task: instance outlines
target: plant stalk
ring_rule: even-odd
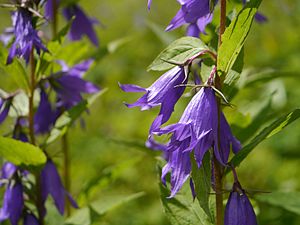
[[[28,115],[29,129],[30,143],[34,145],[36,145],[35,135],[34,130],[34,94],[36,86],[36,77],[35,70],[36,68],[34,56],[34,49],[32,49],[30,56],[30,80],[29,101],[29,111]],[[43,207],[41,186],[40,175],[38,172],[36,175],[35,173],[36,185],[37,195],[36,202],[36,206],[38,213],[38,215],[39,225],[44,225]]]
[[[214,155],[214,173],[215,181],[216,203],[216,225],[223,225],[224,221],[223,196],[222,192],[223,188],[223,173],[224,169],[223,167],[218,161]],[[220,19],[219,40],[219,44],[218,42],[219,47],[221,46],[222,42],[222,35],[224,34],[226,27],[226,0],[221,0],[220,3]],[[220,150],[221,143],[220,132],[221,134],[220,122],[220,118],[222,111],[221,106],[221,102],[220,98],[216,97],[217,98],[218,116],[218,149]],[[216,73],[215,80],[215,87],[219,90],[223,89],[222,88],[222,80],[224,79],[220,79],[219,75],[217,74]]]
[[[58,18],[57,16],[58,8],[57,0],[53,0],[52,3],[53,1],[53,15],[52,28],[52,32],[53,38],[55,38],[57,34],[57,30]]]

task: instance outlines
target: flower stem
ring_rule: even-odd
[[[64,166],[63,173],[65,188],[67,192],[70,192],[71,187],[70,172],[70,157],[69,150],[68,137],[66,132],[62,137],[62,143],[61,141],[64,158]],[[66,197],[65,201],[66,209],[66,216],[70,216],[71,212],[70,204],[67,197]]]
[[[35,75],[35,66],[34,53],[33,48],[30,55],[30,82],[29,101],[29,116],[28,114],[29,130],[30,142],[34,145],[35,145],[35,141],[34,126],[34,93],[36,84]]]
[[[219,37],[219,47],[222,43],[222,36],[225,31],[226,27],[226,0],[221,0],[220,3],[221,4],[220,9],[220,20]]]
[[[223,185],[223,172],[224,168],[223,167],[218,161],[214,155],[214,174],[215,180],[216,202],[216,225],[223,225],[223,197],[222,193]],[[220,3],[220,19],[219,40],[219,46],[221,46],[222,42],[222,36],[225,31],[226,27],[226,0],[221,0]],[[221,130],[220,125],[220,118],[222,111],[220,98],[217,97],[218,117],[218,148],[220,151],[220,140],[221,142],[220,135]],[[215,87],[219,90],[223,89],[222,88],[222,80],[217,74],[215,77]]]
[[[52,28],[52,32],[53,38],[55,38],[57,34],[57,30],[58,18],[57,16],[58,8],[57,0],[53,0],[52,3],[53,1],[53,15]]]
[[[29,101],[29,111],[28,115],[29,129],[30,143],[34,145],[36,145],[35,135],[34,130],[34,93],[36,86],[35,62],[34,55],[34,49],[32,49],[30,56],[30,80]],[[36,201],[36,206],[38,213],[38,215],[39,225],[44,225],[43,207],[41,186],[40,175],[38,172],[36,175],[35,173],[36,183],[37,196]]]

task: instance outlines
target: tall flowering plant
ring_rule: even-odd
[[[262,140],[273,135],[276,129],[280,130],[278,123],[285,121],[289,124],[289,116],[293,117],[293,121],[299,117],[299,109],[295,110],[279,119],[256,136],[247,146],[234,135],[223,111],[224,107],[233,107],[230,101],[234,96],[230,90],[235,87],[243,68],[243,48],[254,19],[258,22],[264,22],[268,19],[257,11],[262,0],[241,1],[236,8],[242,8],[231,20],[228,26],[227,7],[227,0],[178,0],[180,9],[165,30],[169,31],[187,25],[186,37],[176,40],[163,51],[159,55],[147,69],[158,71],[168,71],[161,75],[149,88],[142,88],[138,86],[129,84],[120,84],[121,89],[126,92],[145,92],[145,94],[134,103],[125,105],[129,108],[138,106],[143,110],[147,110],[153,107],[160,107],[160,111],[150,127],[146,146],[163,152],[165,163],[161,171],[161,182],[162,200],[165,211],[172,224],[194,224],[257,225],[257,220],[248,192],[241,185],[238,179],[236,168]],[[193,90],[193,95],[177,123],[167,124],[174,111],[175,106],[191,86]],[[217,40],[213,39],[205,44],[200,38],[205,35],[206,26],[211,22],[218,4],[220,11],[220,20],[216,32]],[[195,206],[186,205],[186,199],[179,198],[184,185],[188,180],[193,198],[197,198],[200,206],[199,211],[195,213]],[[224,180],[232,169],[234,181],[229,191],[225,189]],[[168,134],[166,142],[160,143],[156,137]],[[153,0],[148,0],[149,11]],[[170,190],[165,190],[170,182]],[[226,208],[222,202],[226,200]],[[175,197],[179,201],[172,201]],[[214,199],[210,193],[214,194]],[[214,45],[217,41],[218,45]]]
[[[78,3],[64,4],[63,10],[59,1],[48,0],[44,1],[20,1],[16,0],[0,5],[11,10],[12,27],[5,30],[5,34],[1,36],[2,42],[0,46],[2,55],[6,55],[6,59],[0,62],[1,71],[10,68],[9,73],[22,71],[26,81],[24,86],[20,85],[12,94],[1,90],[0,103],[0,123],[13,122],[11,131],[6,132],[5,137],[0,137],[1,155],[4,159],[1,171],[0,186],[4,194],[0,210],[0,222],[9,220],[12,225],[22,224],[29,225],[44,225],[47,214],[47,205],[51,198],[58,212],[62,215],[70,215],[70,207],[79,208],[76,199],[71,195],[70,182],[70,159],[68,146],[67,131],[70,126],[83,113],[88,110],[88,102],[87,95],[98,95],[100,88],[95,84],[84,79],[84,75],[92,66],[95,60],[82,58],[74,65],[65,62],[68,58],[56,58],[54,53],[64,41],[67,33],[71,41],[78,41],[86,35],[95,46],[100,45],[94,27],[97,21],[88,17]],[[62,139],[63,164],[64,176],[61,177],[54,154],[49,151],[48,146],[57,139]],[[58,16],[61,11],[67,20],[67,24],[62,31],[58,31]],[[76,116],[69,117],[69,111],[76,112]],[[52,34],[48,31],[48,27],[52,27]],[[23,74],[17,74],[20,81]],[[63,123],[58,121],[69,121]],[[7,119],[10,115],[12,119]]]

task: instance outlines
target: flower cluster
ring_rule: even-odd
[[[84,99],[84,94],[93,94],[99,92],[100,89],[94,84],[83,79],[84,74],[88,71],[94,61],[90,58],[70,67],[63,60],[54,60],[50,63],[57,68],[57,63],[61,68],[58,72],[57,69],[46,70],[41,74],[35,74],[35,83],[29,88],[32,88],[32,95],[37,95],[37,105],[33,104],[31,117],[28,112],[18,112],[15,100],[18,95],[25,95],[25,91],[19,90],[11,94],[7,94],[1,91],[0,102],[0,124],[4,122],[9,115],[12,117],[15,122],[12,131],[7,133],[13,138],[19,141],[26,142],[30,141],[34,144],[41,146],[47,157],[47,162],[41,170],[40,174],[35,174],[36,179],[35,182],[30,178],[33,174],[7,161],[3,164],[0,175],[0,187],[5,188],[2,206],[0,209],[0,221],[9,220],[12,225],[18,225],[21,219],[25,225],[38,225],[40,220],[46,216],[46,209],[45,205],[49,196],[51,196],[58,211],[63,215],[65,211],[65,199],[68,198],[72,206],[76,208],[78,207],[76,202],[64,187],[63,183],[53,160],[50,155],[46,153],[46,146],[42,145],[50,134],[53,127],[57,120],[64,112],[81,103]],[[25,65],[32,61],[31,65],[37,64],[41,51],[48,52],[37,30],[37,21],[40,15],[34,13],[35,9],[31,8],[39,4],[39,0],[33,4],[30,0],[29,3],[21,6],[17,5],[16,11],[12,12],[13,29],[6,29],[5,34],[1,35],[1,40],[8,43],[13,39],[7,59],[7,64],[11,64],[15,56],[26,61]],[[93,43],[98,46],[98,40],[95,32],[92,26],[94,21],[88,18],[78,5],[71,5],[64,9],[64,14],[68,21],[73,19],[70,31],[70,36],[71,40],[79,40],[84,33],[90,38]],[[46,14],[45,16],[51,20],[54,15],[53,1],[47,0],[45,8]],[[35,211],[32,206],[32,202],[37,202],[37,195],[40,195],[41,204]],[[33,143],[30,131],[31,128],[35,137],[39,137],[36,142],[42,141],[39,143]],[[31,118],[33,121],[33,130],[30,126]],[[32,193],[33,190],[40,191],[40,193]],[[56,8],[60,2],[56,0]],[[38,188],[32,186],[32,185],[40,186]]]
[[[208,24],[212,22],[213,17],[213,13],[215,6],[218,2],[218,0],[177,0],[181,7],[166,29],[166,31],[170,31],[187,24],[187,30],[186,32],[187,36],[199,37],[200,33],[205,34],[205,29]],[[266,21],[268,19],[260,13],[257,13],[255,17],[256,20],[261,23]],[[153,0],[148,0],[148,9],[150,9]],[[247,0],[242,0],[243,5],[246,5]]]

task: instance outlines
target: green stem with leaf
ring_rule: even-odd
[[[223,167],[218,161],[214,155],[214,172],[215,181],[216,203],[216,225],[222,225],[223,223],[224,212],[223,207],[223,196],[222,192],[223,188],[223,173],[224,169]],[[225,31],[226,27],[226,0],[221,0],[220,3],[220,18],[219,39],[219,46],[221,46],[222,42],[222,36]],[[218,149],[220,149],[220,134],[221,130],[220,125],[220,118],[222,111],[221,106],[221,102],[219,97],[215,97],[217,98],[218,114]],[[216,74],[215,81],[215,85],[218,90],[222,90],[222,82],[218,74]]]
[[[34,128],[34,94],[36,86],[36,76],[35,72],[36,68],[34,56],[34,49],[32,49],[30,56],[30,72],[29,103],[29,111],[28,115],[29,127],[29,131],[30,143],[34,145],[36,145],[35,135]],[[36,206],[38,213],[38,215],[39,225],[44,225],[43,207],[42,196],[41,184],[40,177],[40,172],[35,173],[36,187],[36,191],[37,195],[36,200]]]

